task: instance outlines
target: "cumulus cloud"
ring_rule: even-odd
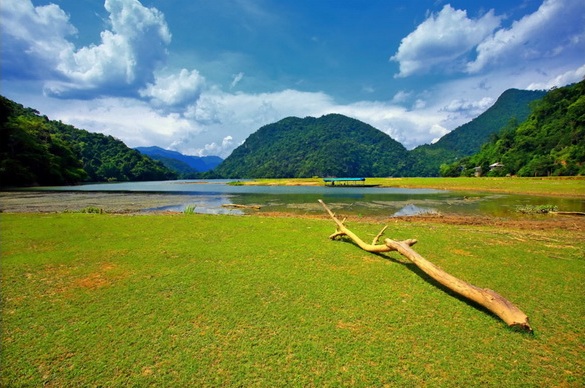
[[[171,42],[171,36],[163,15],[156,8],[146,8],[138,0],[105,0],[104,8],[110,13],[109,20],[112,29],[101,32],[101,44],[81,48],[74,52],[69,52],[57,67],[67,81],[52,82],[45,86],[47,92],[58,97],[71,97],[84,94],[90,90],[93,96],[101,93],[107,95],[133,95],[136,89],[152,79],[154,70],[166,59],[166,46]]]
[[[490,97],[485,97],[477,101],[472,101],[464,99],[455,99],[450,101],[442,110],[448,112],[472,112],[466,114],[479,114],[483,112],[493,105],[494,99]]]
[[[532,83],[527,86],[527,89],[532,90],[547,90],[554,87],[558,87],[573,83],[575,83],[585,79],[585,64],[577,69],[568,71],[554,77],[544,82],[538,82]]]
[[[477,58],[467,64],[467,72],[474,73],[480,71],[491,65],[512,64],[537,59],[558,57],[562,55],[581,56],[585,49],[585,3],[581,0],[545,0],[538,10],[513,23],[510,28],[500,29],[480,43],[477,47]]]
[[[190,71],[186,69],[182,69],[178,74],[173,74],[166,76],[155,76],[155,83],[148,83],[145,88],[139,90],[140,96],[148,99],[157,107],[162,107],[168,110],[182,110],[185,106],[194,102],[198,99],[205,85],[205,78],[201,76],[197,70]]]
[[[448,65],[451,69],[454,62],[461,61],[461,68],[464,62],[460,60],[472,49],[480,43],[494,31],[500,24],[501,18],[494,15],[493,9],[478,19],[468,19],[466,10],[457,10],[446,4],[438,14],[432,14],[411,33],[402,40],[397,52],[390,59],[399,63],[400,70],[396,77],[405,77],[415,74],[426,73],[435,68],[444,68]]]
[[[228,135],[222,139],[221,143],[219,144],[215,142],[208,144],[204,146],[203,150],[199,150],[199,156],[212,155],[223,155],[231,153],[234,147],[233,142],[233,137]]]
[[[466,12],[447,5],[438,13],[431,15],[403,40],[392,59],[400,64],[399,78],[434,71],[459,71],[459,77],[453,77],[441,84],[403,86],[409,90],[397,91],[389,101],[364,101],[340,104],[329,94],[288,89],[267,93],[245,93],[232,90],[243,80],[244,73],[237,73],[236,63],[226,74],[233,76],[225,91],[207,82],[205,77],[196,70],[182,69],[174,73],[162,66],[171,37],[163,15],[157,9],[144,7],[138,0],[107,0],[104,5],[109,14],[107,29],[102,32],[100,43],[77,49],[69,40],[76,32],[67,15],[56,5],[34,7],[29,0],[0,0],[2,43],[2,75],[4,84],[12,82],[12,90],[23,90],[23,79],[51,80],[45,86],[49,95],[70,98],[67,104],[54,98],[44,99],[53,105],[45,112],[53,119],[60,120],[91,131],[111,134],[132,147],[154,145],[175,149],[186,154],[227,156],[252,133],[261,127],[289,116],[303,117],[339,113],[361,120],[383,131],[408,148],[434,141],[487,109],[504,90],[511,87],[537,89],[559,86],[582,79],[585,73],[582,56],[561,66],[539,61],[539,67],[522,69],[512,66],[494,68],[494,64],[520,62],[535,52],[552,58],[559,53],[577,52],[585,40],[582,27],[567,35],[560,18],[585,16],[578,0],[563,0],[571,6],[569,11],[559,10],[560,0],[546,0],[538,11],[500,30],[500,24],[506,20],[490,11],[478,18],[469,18]],[[496,37],[510,43],[517,50],[512,52],[500,46]],[[476,76],[474,68],[490,71]],[[43,112],[42,104],[30,103],[36,108]]]
[[[585,50],[585,3],[581,0],[545,0],[537,11],[511,23],[509,27],[501,27],[504,17],[495,15],[493,9],[477,19],[469,18],[465,10],[458,10],[446,4],[438,14],[432,14],[413,31],[402,40],[397,52],[390,59],[399,63],[399,72],[395,77],[404,77],[436,71],[445,73],[454,72],[475,74],[486,69],[504,66],[516,67],[525,66],[529,61],[536,60],[542,63],[547,59],[560,61],[564,58],[579,58]]]
[[[132,98],[109,97],[96,99],[90,101],[78,100],[69,100],[67,104],[52,99],[54,106],[49,108],[52,112],[50,119],[59,120],[86,130],[111,135],[121,140],[130,147],[160,145],[170,144],[170,139],[174,139],[188,133],[196,136],[203,131],[197,124],[177,114],[163,114],[153,110],[149,103]],[[41,112],[48,107],[38,106]]]
[[[403,103],[409,100],[412,94],[412,92],[408,92],[404,91],[400,90],[402,91],[398,91],[393,97],[391,101],[398,104]]]
[[[61,58],[73,51],[74,47],[66,38],[77,33],[76,28],[69,23],[69,16],[55,4],[34,7],[30,0],[3,0],[0,4],[0,30],[3,54],[0,58],[3,78],[45,79],[47,77],[55,77],[59,75],[56,69]]]
[[[66,39],[77,31],[70,23],[68,15],[56,5],[34,7],[30,0],[2,0],[2,25],[3,51],[24,53],[22,60],[33,65],[36,73],[46,77],[50,75],[45,85],[45,92],[52,96],[68,98],[93,97],[101,95],[135,95],[138,88],[153,80],[153,73],[163,62],[167,55],[166,47],[170,42],[171,36],[163,14],[154,8],[146,8],[137,0],[106,0],[104,6],[109,13],[109,24],[111,29],[102,31],[100,44],[76,48]],[[6,67],[11,72],[18,71],[16,67],[19,63],[3,63],[3,71]],[[20,57],[13,55],[2,56],[13,59]]]

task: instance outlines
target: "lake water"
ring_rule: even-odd
[[[283,212],[301,214],[321,214],[323,210],[316,200],[322,199],[336,212],[355,215],[374,215],[386,217],[415,215],[429,213],[468,215],[510,216],[518,214],[516,210],[518,206],[529,205],[556,205],[559,210],[585,212],[585,200],[581,199],[470,192],[460,192],[430,189],[414,189],[383,187],[350,187],[336,188],[320,186],[254,186],[230,185],[231,180],[186,180],[180,181],[136,182],[108,183],[36,188],[43,191],[139,193],[147,194],[168,195],[170,205],[152,208],[146,207],[141,210],[145,212],[162,211],[182,211],[188,206],[195,206],[196,213],[229,214],[242,214],[255,211],[268,212]],[[260,210],[233,208],[232,205],[259,206]]]

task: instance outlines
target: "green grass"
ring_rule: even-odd
[[[1,386],[46,386],[63,387],[94,386],[413,386],[582,386],[585,382],[585,240],[582,233],[569,230],[524,230],[470,226],[392,222],[387,237],[419,239],[417,251],[447,271],[474,284],[496,290],[527,313],[535,330],[534,336],[513,331],[498,318],[455,297],[441,289],[396,254],[384,258],[361,251],[351,243],[327,240],[334,227],[330,220],[196,215],[191,217],[164,215],[133,216],[73,214],[3,214],[1,218],[2,242],[2,323]],[[380,230],[380,224],[350,223],[350,227],[367,241]]]
[[[585,177],[540,177],[536,178],[514,177],[503,177],[499,178],[483,177],[479,178],[473,177],[461,177],[457,178],[367,178],[367,184],[377,184],[386,187],[421,188],[432,188],[459,191],[481,191],[550,196],[563,196],[581,198],[585,198]],[[243,184],[276,185],[324,185],[322,178],[295,178],[293,179],[257,179]]]

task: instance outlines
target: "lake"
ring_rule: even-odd
[[[429,214],[480,215],[504,217],[517,215],[516,207],[527,205],[555,205],[559,210],[585,212],[585,200],[581,199],[519,195],[495,193],[463,192],[428,189],[417,189],[382,187],[350,187],[336,188],[320,186],[249,186],[228,184],[233,180],[184,180],[180,181],[136,182],[107,183],[34,188],[33,192],[55,192],[71,194],[78,193],[99,193],[104,206],[115,193],[117,200],[123,199],[126,194],[133,201],[134,209],[144,212],[171,211],[181,212],[188,206],[195,206],[195,213],[228,214],[244,214],[250,212],[281,212],[299,214],[321,214],[323,210],[316,199],[323,199],[335,211],[350,215],[378,216],[389,217]],[[259,206],[260,210],[233,207],[234,205],[251,206]],[[156,197],[165,201],[150,201],[146,199]]]

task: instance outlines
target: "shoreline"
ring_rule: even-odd
[[[80,213],[86,208],[97,208],[110,215],[170,216],[183,215],[181,211],[162,210],[158,211],[144,211],[149,208],[159,208],[176,205],[177,201],[187,201],[193,195],[173,194],[93,192],[20,191],[22,192],[0,192],[0,214],[47,214]],[[547,214],[543,215],[530,215],[515,217],[502,217],[483,215],[430,214],[389,217],[385,215],[348,215],[349,220],[356,222],[395,224],[406,223],[468,225],[481,225],[489,228],[508,227],[527,230],[540,230],[561,229],[577,231],[585,231],[585,217]],[[250,210],[240,213],[240,216],[264,218],[279,218],[328,219],[327,214],[323,213],[306,214],[290,212]]]
[[[585,199],[585,176],[572,176],[568,177],[462,177],[452,178],[430,177],[419,178],[413,177],[383,178],[366,178],[367,183],[386,188],[432,189],[465,192],[482,192],[566,198]],[[253,179],[245,181],[238,181],[241,185],[252,186],[325,186],[321,178],[272,178],[268,179]]]

